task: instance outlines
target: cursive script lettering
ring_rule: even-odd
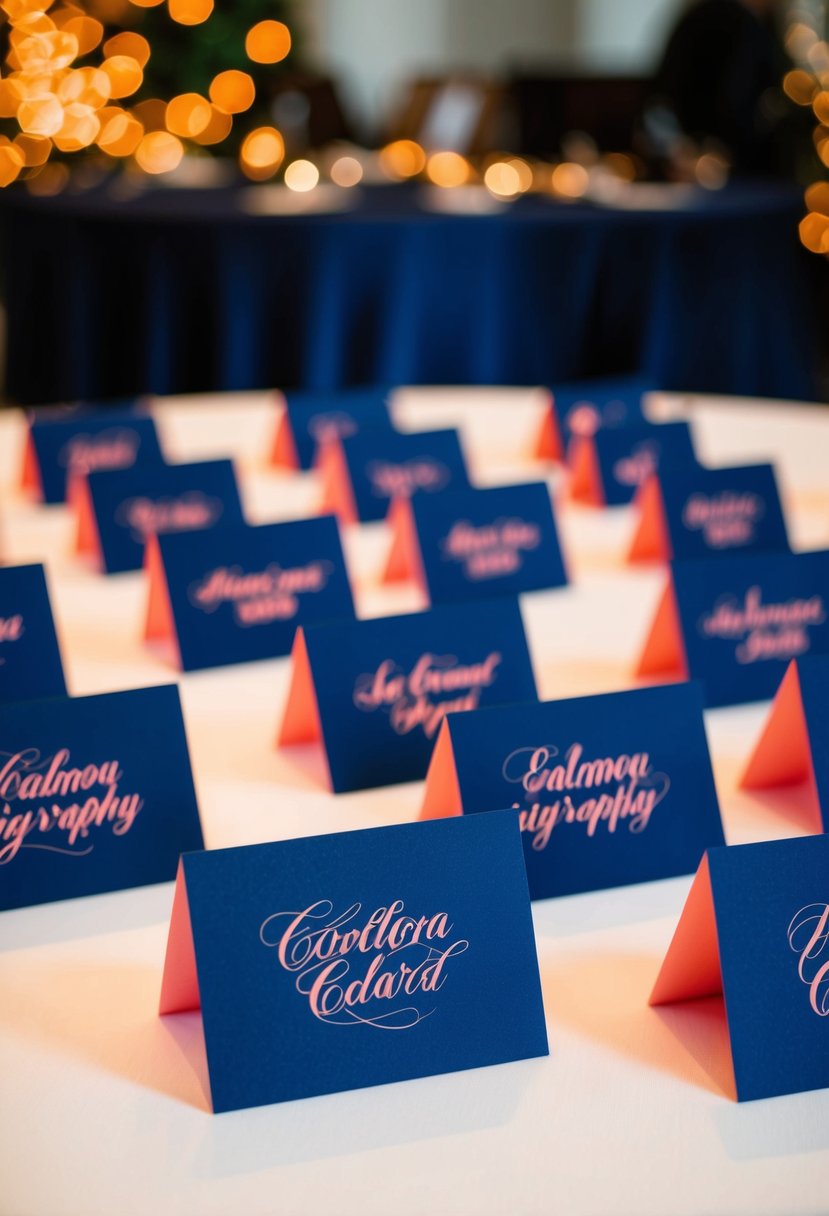
[[[70,474],[87,474],[93,471],[131,467],[135,463],[140,442],[139,436],[134,430],[123,428],[112,428],[93,434],[76,434],[62,448],[58,457],[59,464],[69,470]]]
[[[539,851],[546,847],[555,828],[567,824],[584,824],[587,835],[593,837],[602,823],[611,834],[625,821],[630,832],[639,833],[646,829],[656,806],[667,794],[671,783],[665,774],[654,772],[647,752],[584,760],[584,747],[576,741],[562,753],[553,745],[519,748],[510,753],[502,765],[502,775],[507,782],[520,785],[524,792],[523,801],[514,801],[513,806],[520,811],[520,829],[532,835],[532,847]],[[587,798],[574,797],[574,792],[597,791]],[[545,798],[550,794],[562,794],[559,798]]]
[[[438,656],[428,653],[422,655],[407,674],[391,659],[384,660],[373,673],[362,673],[355,682],[353,701],[356,707],[368,713],[381,708],[388,710],[392,729],[402,736],[420,726],[427,738],[433,738],[446,714],[478,708],[483,689],[493,685],[502,656],[499,652],[491,652],[481,662],[463,665],[452,655]]]
[[[416,917],[406,914],[404,902],[398,899],[373,911],[366,919],[358,902],[336,915],[331,900],[318,900],[299,912],[279,912],[267,917],[260,927],[260,941],[275,951],[279,966],[293,976],[296,991],[307,998],[312,1015],[330,1025],[363,1025],[392,1030],[411,1029],[435,1010],[424,1008],[423,995],[436,993],[445,985],[447,961],[468,950],[468,940],[449,940],[453,927],[445,911]]]
[[[370,462],[366,469],[374,497],[410,497],[417,491],[435,492],[443,488],[449,481],[449,471],[442,463],[427,459],[415,459],[398,464],[381,461]]]
[[[453,524],[448,535],[440,542],[443,559],[462,563],[464,572],[469,579],[477,581],[514,573],[522,567],[522,553],[536,549],[540,543],[540,530],[537,524],[518,518],[497,519],[493,524],[477,527],[463,519]]]
[[[660,448],[658,444],[648,441],[637,445],[628,456],[619,459],[613,466],[613,476],[620,485],[639,486],[656,471],[660,452]]]
[[[188,597],[192,605],[208,613],[214,612],[225,603],[232,603],[235,622],[244,627],[293,618],[299,610],[299,595],[318,593],[326,587],[334,567],[329,561],[314,561],[300,567],[286,569],[273,562],[263,570],[246,572],[239,566],[215,568],[189,587]]]
[[[763,604],[760,586],[753,586],[746,592],[743,603],[739,604],[734,596],[727,596],[721,599],[710,614],[701,618],[698,628],[703,637],[712,637],[738,641],[734,655],[739,663],[746,664],[765,659],[791,657],[808,651],[810,644],[808,629],[826,622],[826,614],[822,597],[815,595],[808,599],[794,599],[781,603]]]
[[[34,747],[11,753],[0,753],[0,865],[11,863],[22,848],[44,848],[76,856],[86,855],[93,848],[80,849],[78,844],[87,839],[92,829],[110,825],[113,834],[121,836],[130,831],[144,803],[138,793],[121,794],[118,789],[123,776],[119,762],[115,759],[71,767],[69,749],[63,748],[51,755],[44,755]]]
[[[752,492],[738,493],[724,491],[711,496],[700,493],[692,494],[685,504],[682,514],[683,526],[692,531],[702,531],[705,542],[712,548],[722,548],[747,544],[754,538],[756,524],[763,516],[765,508],[762,498]]]
[[[223,505],[219,499],[209,497],[198,491],[184,493],[180,498],[160,498],[155,500],[143,497],[126,500],[119,506],[116,516],[117,524],[129,528],[133,539],[143,543],[150,534],[160,534],[171,532],[200,530],[212,526],[223,513]]]
[[[790,948],[799,956],[798,967],[799,979],[808,986],[810,1006],[817,1015],[823,1017],[829,1016],[829,904],[813,903],[802,908],[796,913],[789,925],[787,935]]]
[[[308,422],[308,433],[318,443],[328,442],[337,438],[349,438],[358,432],[358,425],[350,415],[341,411],[331,411],[314,415]]]

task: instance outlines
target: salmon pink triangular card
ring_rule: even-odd
[[[549,405],[544,413],[537,437],[533,454],[538,460],[561,461],[573,435],[591,435],[603,427],[616,427],[643,421],[643,396],[656,387],[652,382],[635,375],[609,378],[599,378],[556,385],[551,389]]]
[[[282,468],[309,470],[313,467],[318,446],[333,439],[349,437],[366,430],[391,430],[392,426],[387,404],[388,390],[382,386],[329,391],[284,392],[284,406],[278,421],[271,456],[271,463]]]
[[[560,462],[564,459],[565,449],[560,427],[558,421],[554,400],[551,393],[548,404],[544,408],[541,420],[531,454],[534,459],[550,462]]]
[[[740,782],[743,789],[764,789],[788,786],[807,782],[811,785],[821,816],[824,830],[829,832],[829,655],[813,655],[799,658],[791,662],[777,692],[761,735],[756,744]]]
[[[66,689],[62,661],[44,569],[40,563],[29,565],[0,567],[0,704],[66,695]],[[9,751],[4,742],[3,752]]]
[[[23,487],[34,492],[46,503],[65,502],[69,480],[75,475],[85,475],[96,470],[126,469],[143,462],[163,463],[158,436],[153,419],[132,409],[106,407],[64,410],[46,409],[36,411],[31,418],[24,456]]]
[[[630,561],[704,558],[708,556],[787,551],[789,546],[780,498],[772,465],[709,469],[692,465],[664,466],[642,484],[635,500],[639,515],[638,525],[628,557]]]
[[[465,461],[457,431],[448,430],[408,433],[377,430],[364,431],[350,437],[325,443],[321,448],[319,460],[323,479],[323,509],[335,511],[345,522],[373,522],[385,519],[394,498],[437,495],[469,484]]]
[[[643,422],[628,426],[600,429],[594,435],[576,435],[568,446],[568,462],[570,466],[570,494],[573,499],[592,505],[615,506],[630,503],[641,484],[662,465],[692,465],[696,463],[690,429],[687,422],[678,421],[658,424]]]
[[[394,527],[390,565],[393,571],[406,568],[422,578],[431,603],[460,602],[564,586],[567,581],[549,489],[544,482],[481,489],[465,488],[434,497],[419,496],[393,511]]]
[[[298,624],[354,619],[354,606],[337,524],[333,516],[255,526],[242,523],[195,533],[162,535],[146,546],[150,588],[146,632],[147,639],[174,636],[184,671],[283,656],[289,654]]]
[[[72,479],[70,494],[76,509],[78,522],[77,547],[79,552],[90,552],[99,556],[104,570],[108,574],[141,569],[144,562],[144,548],[149,536],[180,532],[194,533],[243,522],[242,506],[232,462],[228,459],[171,465],[146,462],[125,469],[92,472]]]
[[[723,994],[737,1099],[743,1101],[829,1087],[829,1057],[825,1040],[829,1002],[829,835],[710,849],[702,861],[650,998],[651,1006]]]
[[[731,556],[728,562],[715,558],[671,562],[668,585],[660,602],[636,672],[638,676],[675,675],[685,667],[685,674],[702,682],[707,706],[713,707],[767,699],[774,695],[790,660],[809,653],[829,651],[829,550],[810,553],[768,553]]]
[[[693,683],[672,686],[532,704],[506,706],[446,717],[429,768],[420,818],[471,815],[507,806],[519,811],[531,898],[544,899],[692,873],[706,847],[723,844],[723,833],[703,722],[701,690]]]
[[[536,688],[519,606],[516,600],[491,600],[478,605],[473,616],[465,606],[445,606],[425,612],[331,625],[310,626],[299,631],[293,649],[291,679],[277,744],[322,743],[334,793],[423,779],[444,716],[489,705],[536,700]]]
[[[516,815],[503,812],[474,820],[391,826],[183,855],[179,869],[162,984],[160,1014],[201,1008],[212,1104],[215,1113],[548,1055],[548,1045],[532,920]]]

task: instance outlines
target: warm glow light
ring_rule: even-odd
[[[112,37],[105,42],[103,48],[104,54],[107,58],[122,55],[132,58],[143,68],[149,60],[151,51],[150,45],[146,38],[132,31],[125,31]]]
[[[814,77],[809,73],[801,69],[795,69],[786,73],[783,79],[782,86],[787,96],[798,105],[806,106],[811,105],[815,93],[816,85]]]
[[[22,39],[15,47],[14,53],[21,68],[28,72],[52,72],[64,70],[78,55],[78,41],[75,35],[59,30],[53,30],[43,33],[33,34]]]
[[[819,121],[824,125],[829,126],[829,92],[825,91],[820,91],[812,102],[814,112]]]
[[[130,2],[137,7],[146,8],[156,7],[161,4],[164,0],[130,0]]]
[[[64,23],[61,28],[66,32],[76,37],[78,42],[78,56],[86,55],[99,45],[103,36],[104,28],[101,22],[89,16],[82,15],[73,17]]]
[[[385,146],[380,153],[381,165],[388,175],[400,179],[411,178],[422,172],[426,164],[426,154],[420,145],[411,140],[397,140]]]
[[[186,93],[173,98],[166,106],[165,125],[169,131],[182,137],[193,138],[203,133],[209,125],[213,112],[211,104],[203,97],[195,93]]]
[[[76,102],[72,102],[64,108],[64,120],[60,131],[53,136],[55,145],[60,151],[73,152],[88,146],[95,141],[100,130],[100,120],[91,106]]]
[[[253,130],[245,137],[240,150],[240,164],[246,175],[256,180],[265,180],[276,172],[284,157],[284,142],[279,131],[272,127],[263,127]]]
[[[281,22],[273,20],[264,20],[254,25],[249,31],[245,40],[245,52],[252,61],[264,64],[272,64],[283,60],[291,50],[291,36],[287,26]]]
[[[162,174],[174,170],[180,163],[183,156],[183,146],[177,137],[167,131],[155,131],[145,135],[136,149],[135,158],[139,166],[146,172],[152,174]]]
[[[801,222],[799,226],[800,238],[804,246],[812,252],[817,253],[826,251],[829,234],[829,217],[816,213],[809,213]]]
[[[231,116],[211,106],[211,119],[206,128],[202,133],[195,137],[195,141],[202,146],[214,145],[223,141],[231,132],[233,121]]]
[[[363,177],[363,167],[356,158],[349,156],[343,156],[334,161],[330,169],[331,180],[338,186],[348,188],[357,185]]]
[[[625,153],[609,153],[604,158],[604,162],[608,169],[616,176],[625,181],[634,181],[636,177],[636,165],[632,157]]]
[[[200,24],[207,20],[213,10],[215,0],[168,0],[168,9],[170,17],[179,24],[191,26]]]
[[[57,98],[51,95],[43,97],[24,101],[20,104],[17,114],[17,120],[22,131],[28,134],[53,137],[61,128],[64,116],[63,108]]]
[[[297,192],[306,192],[312,190],[317,184],[319,180],[319,171],[313,163],[307,160],[299,159],[288,165],[284,174],[285,185],[290,189]]]
[[[48,138],[23,134],[19,134],[13,141],[14,146],[18,148],[24,160],[24,165],[28,168],[35,167],[45,164],[51,152],[52,144]]]
[[[133,115],[143,126],[147,132],[166,130],[166,105],[162,100],[155,98],[150,98],[136,104],[132,110]]]
[[[111,84],[111,92],[110,96],[114,99],[124,98],[133,94],[139,89],[143,81],[143,69],[136,59],[126,55],[115,55],[104,60],[101,70],[109,76]]]
[[[500,198],[512,198],[519,194],[521,187],[519,173],[511,163],[499,161],[492,164],[488,167],[484,175],[484,184],[493,195]]]
[[[817,212],[825,216],[829,217],[829,182],[823,181],[815,183],[808,187],[805,193],[805,200],[807,207],[810,211]]]
[[[723,188],[727,184],[729,168],[728,162],[721,156],[713,153],[705,153],[698,158],[694,167],[694,172],[697,182],[704,188],[714,190]]]
[[[7,143],[0,146],[0,187],[6,187],[17,178],[25,163],[23,152],[13,144]]]
[[[97,141],[99,148],[110,156],[117,157],[127,157],[134,153],[144,135],[144,126],[133,116],[115,106],[101,112],[101,129]]]
[[[62,104],[66,105],[75,102],[79,102],[97,108],[106,104],[111,94],[111,80],[105,72],[90,66],[69,72],[60,82],[57,89],[57,95]]]
[[[15,117],[22,98],[17,81],[7,78],[0,80],[0,117],[5,118]]]
[[[453,151],[441,151],[433,154],[427,159],[426,170],[427,176],[432,183],[443,188],[450,188],[462,185],[468,181],[470,174],[470,166],[463,156]]]
[[[580,164],[573,162],[562,162],[553,171],[551,181],[554,192],[564,197],[571,198],[581,197],[585,192],[589,183],[589,176],[587,170]]]
[[[215,76],[210,84],[209,91],[210,99],[217,108],[228,114],[240,113],[250,108],[255,98],[254,82],[249,74],[235,69],[230,69]]]
[[[28,191],[34,195],[45,196],[54,195],[60,192],[68,182],[69,176],[69,170],[66,164],[59,162],[53,162],[45,165],[32,177],[26,183]]]
[[[513,157],[507,163],[514,169],[518,176],[519,184],[519,190],[522,194],[527,191],[532,187],[534,178],[533,171],[529,164],[521,158]]]

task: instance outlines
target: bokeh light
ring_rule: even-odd
[[[244,139],[240,152],[240,164],[246,175],[254,180],[265,180],[274,175],[283,160],[285,151],[283,138],[275,127],[260,127],[250,132]]]
[[[427,176],[432,183],[442,188],[451,188],[461,186],[469,180],[471,173],[471,167],[464,157],[453,151],[440,151],[432,154],[427,160],[426,169]]]
[[[166,131],[153,131],[143,136],[135,152],[136,163],[148,174],[161,174],[169,172],[178,167],[182,159],[184,150],[180,140],[174,135]]]
[[[200,24],[206,21],[212,13],[214,6],[214,0],[168,0],[168,9],[171,19],[180,24],[192,26]]]
[[[301,193],[311,191],[319,182],[319,171],[313,163],[305,159],[299,159],[290,163],[285,169],[284,178],[285,185],[292,190]]]
[[[111,85],[111,91],[110,96],[114,99],[121,99],[132,95],[139,89],[143,81],[143,69],[137,60],[128,55],[114,55],[104,60],[101,70],[108,75]]]
[[[209,92],[210,99],[218,109],[230,115],[242,112],[250,108],[255,98],[255,88],[253,80],[249,74],[236,69],[229,69],[216,75],[210,83]]]
[[[104,43],[103,50],[106,57],[125,55],[135,60],[143,68],[149,60],[151,51],[149,42],[141,35],[132,31],[125,31],[111,37]]]
[[[484,175],[484,184],[491,193],[497,197],[506,199],[514,197],[520,193],[521,185],[519,174],[516,168],[508,162],[498,161],[489,166]]]
[[[262,64],[274,64],[284,59],[291,51],[291,37],[289,29],[284,23],[273,20],[263,20],[254,25],[249,31],[245,40],[245,52],[252,61]]]
[[[391,177],[399,179],[406,179],[416,176],[422,172],[426,164],[426,154],[422,147],[413,140],[401,139],[387,145],[380,151],[380,163],[385,172]]]
[[[583,196],[589,186],[589,174],[585,167],[575,162],[562,162],[554,168],[551,178],[552,189],[555,193],[565,198],[575,199]]]
[[[213,115],[212,105],[205,98],[196,93],[187,93],[175,97],[167,104],[165,118],[166,129],[176,135],[187,138],[193,138],[205,132]]]
[[[340,187],[349,188],[357,185],[363,178],[363,168],[359,160],[351,156],[343,156],[336,159],[331,166],[330,171],[331,180]]]

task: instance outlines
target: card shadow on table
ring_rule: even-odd
[[[578,1034],[591,1038],[622,1056],[720,1096],[735,1097],[733,1074],[724,1005],[721,998],[710,998],[657,1008],[648,1006],[648,998],[659,969],[660,958],[647,954],[607,952],[551,958],[542,951],[540,961],[547,1022],[565,1024]]]
[[[0,1023],[18,1036],[138,1086],[209,1113],[210,1108],[202,1021],[199,1012],[162,1020],[157,1013],[161,979],[160,969],[149,965],[95,964],[74,966],[45,959],[25,968],[23,980],[7,986],[0,1007]]]
[[[745,841],[759,841],[806,834],[821,834],[824,830],[816,788],[812,780],[772,788],[747,790],[739,788],[739,782],[745,767],[745,758],[739,760],[717,759],[714,764],[715,779],[729,843],[741,843]]]

